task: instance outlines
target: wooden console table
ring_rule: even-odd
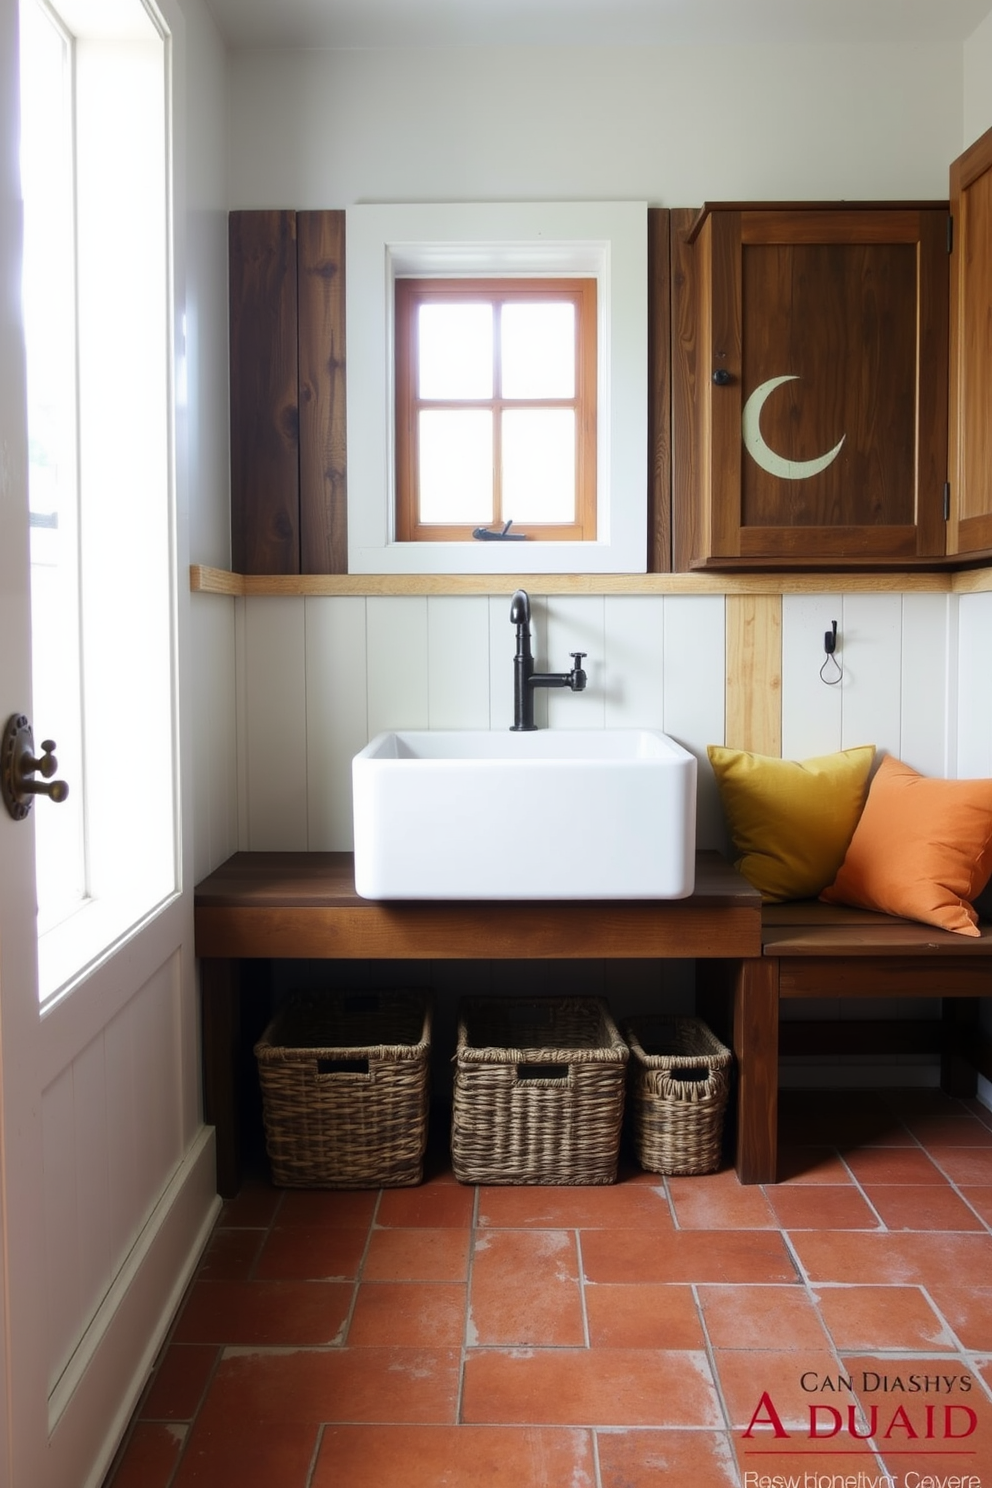
[[[255,959],[562,959],[697,958],[733,961],[761,957],[761,903],[759,894],[715,851],[697,854],[695,891],[688,899],[669,901],[452,901],[382,902],[360,899],[354,888],[351,853],[244,852],[233,855],[195,889],[195,951],[201,962],[204,1103],[205,1119],[216,1127],[218,1192],[231,1197],[240,1187],[240,962]]]

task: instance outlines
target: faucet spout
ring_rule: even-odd
[[[534,719],[534,695],[536,687],[553,688],[567,688],[575,692],[585,690],[587,676],[581,665],[586,653],[572,651],[573,667],[569,673],[537,673],[534,668],[530,630],[530,600],[525,590],[517,590],[511,599],[510,620],[516,627],[516,653],[514,657],[514,720],[510,731],[533,731],[537,728]]]

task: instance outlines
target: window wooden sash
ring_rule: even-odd
[[[448,280],[401,278],[396,281],[395,309],[396,421],[396,536],[398,541],[464,541],[471,538],[472,524],[450,525],[423,523],[419,517],[419,414],[422,409],[491,408],[494,420],[493,524],[501,528],[514,513],[503,513],[501,502],[501,441],[498,428],[504,409],[574,408],[576,437],[576,518],[573,523],[553,524],[514,521],[514,531],[539,540],[594,541],[596,536],[596,429],[597,345],[596,280],[591,278],[487,279]],[[519,303],[529,300],[537,302],[568,301],[576,307],[576,396],[569,399],[505,399],[497,394],[488,399],[420,400],[417,395],[417,329],[419,305],[430,302]],[[494,385],[499,387],[497,342]]]

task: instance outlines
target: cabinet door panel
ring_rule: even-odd
[[[697,231],[692,257],[699,339],[695,431],[699,465],[693,565],[719,567],[774,562],[798,566],[901,563],[941,556],[944,551],[943,492],[946,468],[947,251],[945,209],[880,207],[852,209],[752,208],[710,210]]]
[[[960,554],[977,554],[992,551],[992,129],[951,166],[951,210],[954,226],[954,240],[951,260],[950,443],[949,474],[951,490],[950,551]]]

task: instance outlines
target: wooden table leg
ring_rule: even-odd
[[[215,1126],[217,1189],[222,1198],[231,1198],[239,1191],[241,1180],[240,1102],[240,996],[238,963],[225,959],[202,959],[200,965],[204,1121]]]
[[[779,994],[778,959],[761,957],[742,960],[739,965],[734,992],[734,1048],[737,1064],[738,1094],[737,1173],[741,1184],[775,1183],[777,1174]]]

